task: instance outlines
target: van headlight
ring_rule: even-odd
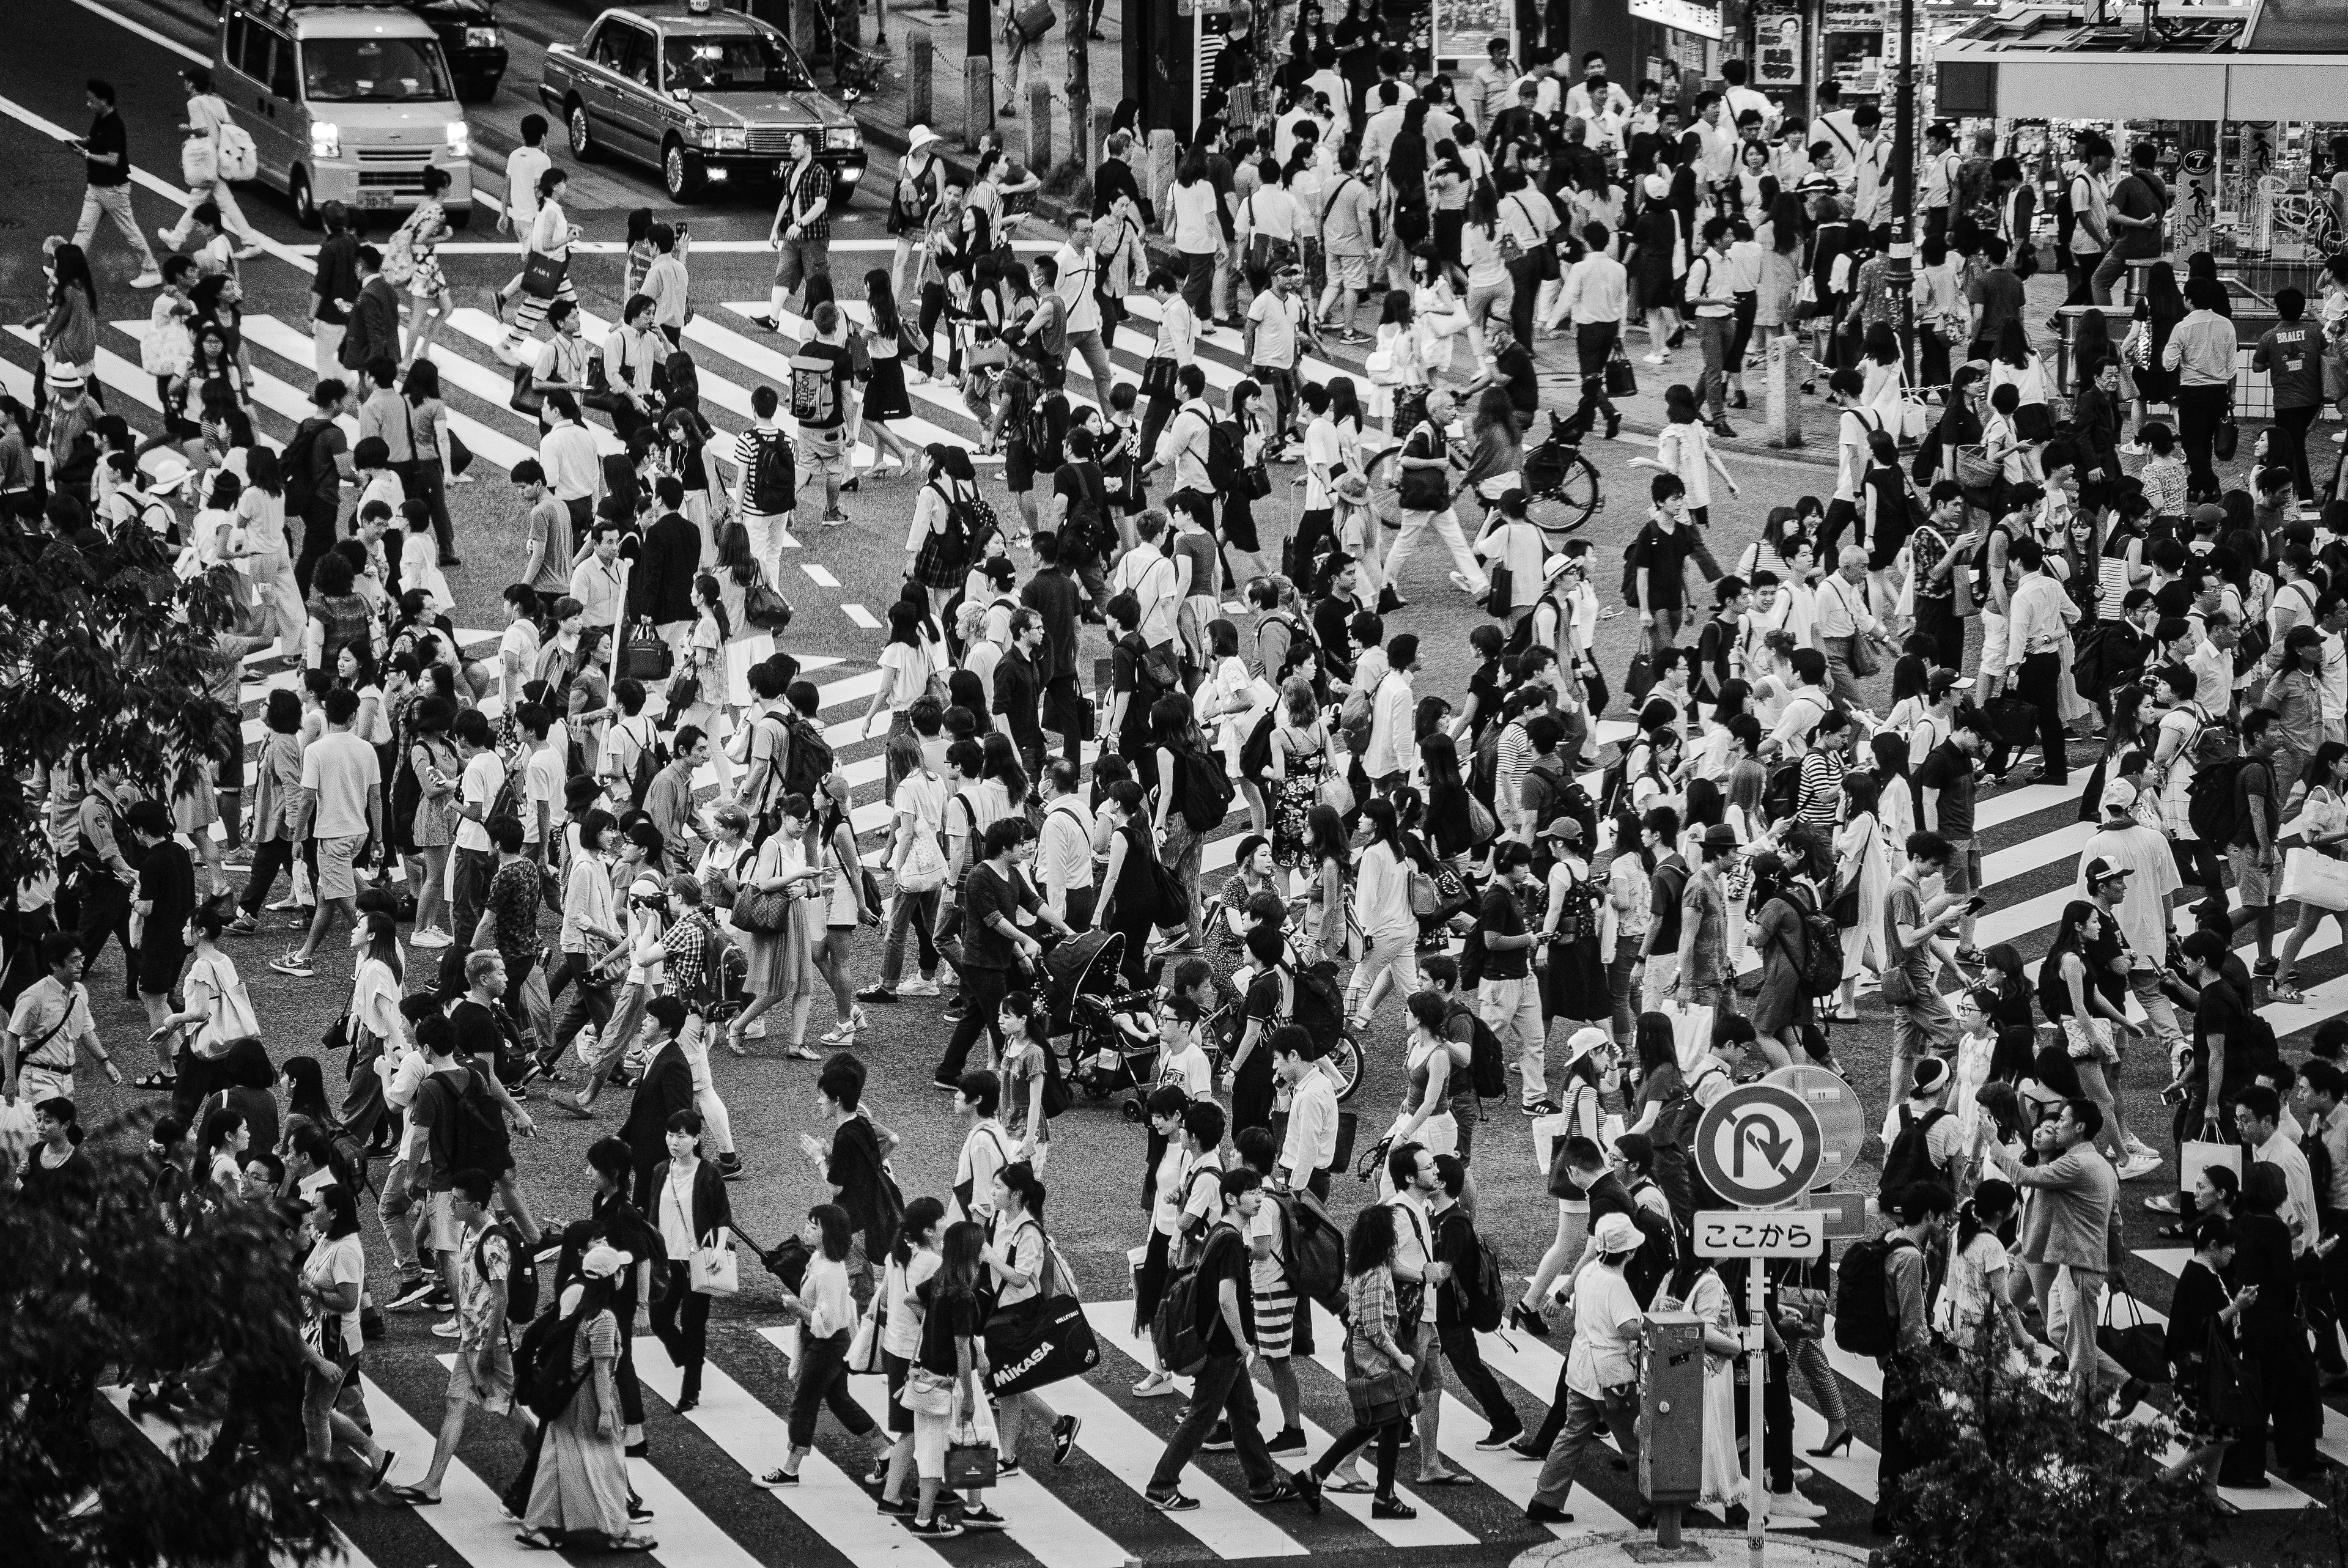
[[[837,151],[850,151],[860,148],[861,141],[860,129],[855,126],[829,128],[825,135],[825,144],[828,149]]]
[[[445,137],[448,152],[451,158],[462,160],[469,159],[469,127],[465,121],[448,122],[445,128]]]
[[[705,150],[721,151],[741,151],[747,149],[747,131],[742,128],[705,127],[698,132],[698,145]]]
[[[314,158],[324,160],[338,159],[340,153],[340,140],[339,127],[332,123],[313,121],[309,130],[311,152]]]
[[[499,29],[493,26],[468,26],[464,32],[464,45],[468,49],[492,50],[499,46],[500,39]]]

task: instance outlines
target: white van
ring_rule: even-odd
[[[260,180],[287,194],[301,222],[316,227],[320,203],[339,200],[355,217],[409,210],[422,199],[424,169],[437,164],[452,179],[443,197],[452,226],[462,229],[473,212],[469,133],[439,41],[431,26],[403,5],[331,0],[227,0],[219,21],[213,71],[215,89],[256,143]]]

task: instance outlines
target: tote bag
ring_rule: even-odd
[[[232,984],[225,983],[226,976],[233,972],[221,959],[201,961],[197,967],[213,994],[209,1015],[190,1043],[196,1055],[209,1059],[222,1056],[234,1042],[261,1037],[262,1032],[247,990],[241,978]]]
[[[695,1249],[688,1262],[688,1284],[692,1292],[713,1296],[728,1296],[737,1294],[739,1286],[736,1255],[730,1245],[705,1245]]]

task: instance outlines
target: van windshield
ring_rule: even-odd
[[[306,98],[312,102],[369,102],[443,101],[454,97],[437,40],[429,38],[326,38],[305,39],[301,46]]]
[[[752,90],[812,91],[815,87],[802,63],[788,45],[764,35],[668,35],[663,46],[666,88],[701,92]]]

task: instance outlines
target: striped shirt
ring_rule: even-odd
[[[1799,777],[1798,815],[1805,823],[1813,826],[1830,827],[1840,822],[1847,767],[1841,753],[1813,751],[1802,757]]]

